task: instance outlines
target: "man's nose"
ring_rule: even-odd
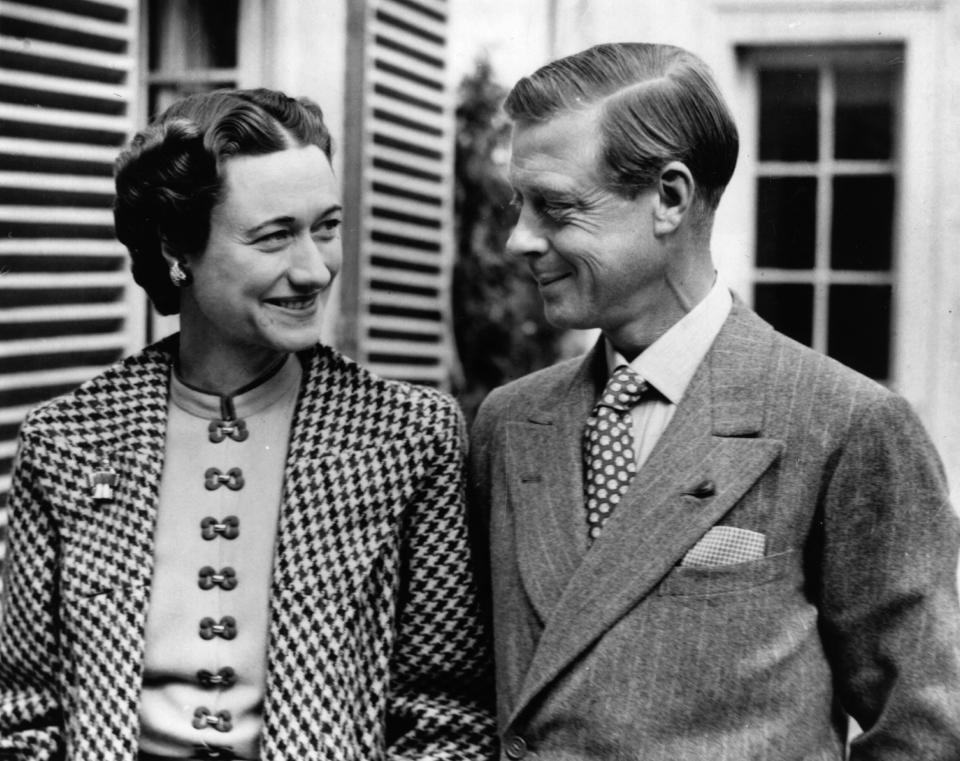
[[[508,254],[516,256],[539,256],[547,252],[549,244],[539,224],[530,210],[524,207],[520,213],[518,220],[506,243],[506,250]]]

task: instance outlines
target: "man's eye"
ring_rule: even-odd
[[[554,222],[561,222],[565,220],[570,212],[570,208],[566,206],[544,205],[539,209],[540,215]]]

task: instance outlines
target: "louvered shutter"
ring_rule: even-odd
[[[0,2],[0,386],[0,504],[5,506],[18,427],[29,407],[79,384],[142,343],[145,316],[142,295],[129,276],[125,250],[114,240],[111,207],[113,194],[112,164],[134,127],[138,17],[136,0],[33,0]],[[0,507],[0,553],[6,520],[5,509]]]
[[[363,30],[351,38],[348,92],[361,91],[362,97],[348,100],[348,135],[344,149],[347,193],[344,282],[342,308],[346,329],[340,332],[343,349],[383,376],[440,386],[446,385],[455,359],[450,328],[449,287],[453,253],[452,208],[453,138],[453,100],[446,73],[447,4],[441,0],[371,0],[353,24]],[[351,145],[356,127],[361,138]]]

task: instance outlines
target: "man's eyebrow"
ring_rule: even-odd
[[[573,203],[577,201],[578,194],[571,189],[561,188],[554,186],[535,184],[511,184],[513,199],[517,201],[527,198],[531,200],[538,200],[550,202],[566,202]]]

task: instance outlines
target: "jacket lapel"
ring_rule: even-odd
[[[573,375],[563,381],[553,393],[548,393],[542,406],[531,411],[527,420],[510,422],[506,432],[506,463],[517,525],[518,544],[523,548],[517,558],[524,586],[541,620],[546,620],[557,604],[565,587],[581,563],[587,548],[581,512],[570,507],[582,499],[582,453],[581,440],[584,423],[595,402],[597,363],[602,361],[602,341],[575,370]]]
[[[74,393],[59,419],[61,435],[54,443],[69,449],[68,460],[51,478],[76,493],[64,495],[65,514],[61,527],[63,577],[60,583],[85,601],[83,624],[95,632],[72,645],[78,651],[88,648],[84,658],[96,658],[98,667],[82,685],[82,701],[89,700],[98,705],[119,707],[101,725],[110,747],[135,753],[139,731],[137,708],[139,704],[143,672],[145,626],[154,561],[154,534],[167,419],[169,354],[163,345],[152,347],[83,385]],[[89,480],[95,473],[111,475],[110,491],[97,495]]]
[[[772,330],[738,303],[698,371],[666,431],[598,539],[573,574],[550,613],[515,708],[514,716],[569,664],[651,591],[695,542],[733,506],[781,453],[783,442],[757,437],[763,422],[766,367],[772,347]]]
[[[167,419],[168,379],[171,359],[164,345],[151,347],[82,387],[74,395],[74,407],[64,429],[63,442],[71,448],[85,498],[75,503],[76,509],[84,511],[85,524],[99,545],[90,545],[90,537],[78,537],[80,549],[96,553],[95,567],[101,580],[108,585],[149,588],[153,567],[154,534]],[[112,473],[116,478],[108,499],[96,499],[88,480],[96,472]],[[123,627],[133,635],[142,637],[145,611],[141,611],[135,627]],[[96,579],[88,577],[89,592],[95,592]],[[99,552],[98,547],[114,549]]]

